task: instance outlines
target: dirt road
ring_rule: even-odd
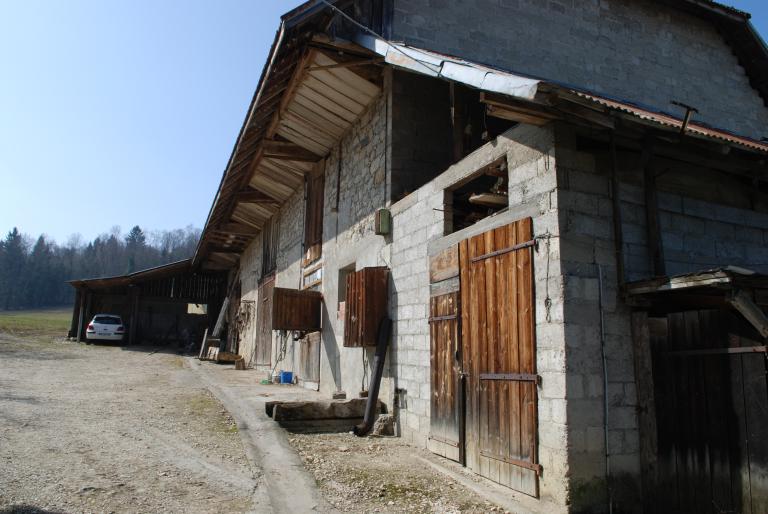
[[[431,467],[439,460],[425,451],[406,446],[401,439],[361,439],[348,434],[288,435],[263,412],[266,400],[309,401],[321,399],[319,393],[296,387],[259,385],[260,374],[141,348],[81,344],[39,335],[11,335],[0,327],[0,514],[20,513],[139,512],[256,512],[260,514],[358,512],[417,512],[421,513],[498,512],[502,509]]]
[[[18,337],[0,333],[0,512],[251,512],[260,472],[249,465],[235,424],[225,410],[177,355],[64,342],[36,337]]]

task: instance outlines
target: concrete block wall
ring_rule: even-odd
[[[606,154],[579,149],[576,130],[569,127],[557,126],[557,158],[561,236],[561,258],[566,302],[564,308],[567,373],[569,434],[571,453],[572,496],[575,509],[593,509],[606,503],[604,394],[608,397],[608,446],[614,499],[618,507],[632,512],[638,494],[639,472],[639,435],[630,318],[631,311],[619,294],[613,228],[613,213],[609,181],[611,166]],[[738,180],[725,174],[655,157],[653,163],[660,171],[657,180],[659,214],[667,275],[673,275],[730,265],[736,265],[764,272],[768,270],[765,247],[768,224],[768,206],[763,195],[749,189]],[[625,270],[629,282],[653,278],[649,263],[644,190],[640,155],[620,152],[618,162],[619,189]],[[607,362],[607,393],[605,388],[601,355],[601,323],[606,327],[603,335]],[[602,320],[601,315],[601,277],[602,281]]]
[[[609,174],[605,163],[590,153],[578,151],[575,132],[569,127],[557,126],[557,159],[559,190],[560,247],[564,298],[564,324],[569,452],[571,483],[570,496],[574,512],[600,512],[607,504],[604,398],[606,393],[603,362],[601,356],[601,338],[605,345],[608,399],[607,436],[614,504],[621,511],[632,512],[637,506],[639,475],[639,446],[634,370],[630,325],[630,310],[619,296],[612,223],[613,214],[609,192]],[[637,206],[626,200],[622,205],[622,212],[627,212],[625,223],[627,238],[625,248],[637,247],[647,261],[647,251],[640,243],[644,228],[638,225],[645,214],[632,213]]]
[[[700,119],[713,125],[758,138],[768,136],[768,108],[753,88],[731,49],[712,24],[692,15],[652,0],[548,0],[395,0],[391,39],[521,73],[548,79],[644,104],[669,112],[679,112],[669,101],[676,100],[698,107]]]
[[[542,383],[538,393],[539,458],[544,470],[541,479],[541,500],[524,501],[525,508],[535,512],[565,512],[569,494],[569,475],[567,416],[568,405],[563,317],[564,295],[560,267],[560,249],[554,129],[520,125],[507,131],[496,140],[480,148],[433,180],[391,207],[393,218],[392,267],[393,287],[390,305],[396,320],[393,335],[394,350],[392,360],[395,387],[402,391],[398,397],[400,430],[403,437],[414,445],[425,446],[429,436],[430,382],[430,340],[427,308],[429,300],[428,256],[469,237],[528,216],[533,218],[534,234],[542,239],[534,256],[537,364]],[[445,235],[444,191],[502,156],[507,158],[510,180],[510,206],[508,211],[486,219],[462,231]]]

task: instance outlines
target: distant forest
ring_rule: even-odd
[[[122,235],[120,227],[113,227],[109,233],[101,235],[86,244],[80,235],[72,235],[65,244],[61,245],[41,235],[35,239],[12,228],[0,243],[0,310],[14,310],[69,305],[74,301],[74,290],[65,281],[78,278],[90,278],[120,275],[192,257],[200,236],[200,230],[189,226],[183,229],[145,233],[139,226],[134,226],[127,235]]]

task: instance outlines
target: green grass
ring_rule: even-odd
[[[15,335],[29,335],[52,336],[66,337],[70,325],[72,313],[71,308],[65,308],[61,308],[19,311],[0,311],[0,332],[4,332],[11,333]]]

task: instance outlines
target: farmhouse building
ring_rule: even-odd
[[[341,0],[308,2],[284,15],[254,97],[219,186],[191,270],[227,274],[226,343],[250,367],[263,371],[290,370],[301,385],[331,396],[357,397],[370,383],[376,338],[389,317],[392,333],[379,395],[395,418],[399,435],[506,487],[523,512],[767,512],[768,472],[766,359],[768,264],[768,50],[744,13],[708,0]]]

